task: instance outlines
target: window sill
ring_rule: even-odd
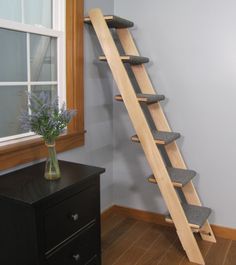
[[[47,149],[45,145],[43,140],[37,136],[31,136],[33,137],[28,137],[24,140],[18,141],[10,141],[6,143],[0,145],[0,170],[4,170],[21,164],[29,162],[33,160],[37,160],[47,156]],[[72,149],[80,146],[84,144],[84,133],[69,133],[61,136],[57,139],[56,144],[56,149],[58,153]]]

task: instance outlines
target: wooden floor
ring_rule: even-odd
[[[113,214],[102,222],[102,252],[103,260],[102,265],[180,265],[195,264],[188,261],[175,232],[173,228],[147,223],[129,218],[117,214]],[[196,236],[199,242],[200,247],[205,259],[206,265],[236,265],[236,241],[233,241],[221,238],[217,238],[217,243],[215,244],[200,240],[200,237]]]

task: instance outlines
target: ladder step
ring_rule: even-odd
[[[156,144],[160,144],[163,145],[168,144],[172,142],[180,137],[180,135],[179,133],[171,132],[155,131],[152,132]],[[135,135],[131,137],[131,140],[134,142],[140,142],[140,141],[137,135]]]
[[[207,220],[209,216],[211,213],[211,209],[206,207],[193,205],[185,203],[182,203],[182,206],[185,213],[187,219],[191,228],[195,228],[198,229],[202,227]],[[173,221],[170,215],[169,215],[165,218],[166,222],[173,223]]]
[[[104,16],[105,21],[106,21],[109,28],[126,28],[133,27],[134,25],[134,23],[128,20],[121,18],[117,16],[109,15],[105,15],[107,16]],[[90,24],[91,24],[91,21],[89,17],[85,17],[84,20],[85,23]]]
[[[137,65],[145,63],[148,63],[149,62],[149,58],[145,57],[130,55],[123,55],[119,57],[121,58],[121,59],[124,63],[128,63],[133,65]],[[107,61],[107,58],[104,56],[99,56],[99,60],[102,61]]]
[[[165,96],[163,95],[149,94],[145,94],[140,93],[136,94],[136,95],[139,102],[143,102],[147,104],[151,104],[156,103],[160,101],[165,99]],[[116,95],[115,98],[118,101],[123,101],[123,99],[121,95]]]
[[[170,178],[172,182],[175,187],[182,187],[186,185],[188,183],[196,176],[196,172],[192,170],[175,168],[169,167],[167,167],[167,170],[169,174]],[[148,181],[151,183],[157,183],[155,178],[154,175],[150,175],[152,176],[148,177]]]

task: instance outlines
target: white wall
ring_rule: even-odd
[[[112,188],[113,182],[113,148],[112,144],[113,126],[113,119],[112,115],[113,109],[113,80],[105,63],[98,63],[98,56],[102,54],[94,32],[88,24],[85,28],[85,63],[84,67],[85,73],[85,84],[84,88],[85,94],[85,128],[87,131],[84,146],[64,153],[60,155],[60,158],[65,160],[87,164],[106,168],[106,173],[101,175],[101,205],[102,211],[113,204]],[[85,0],[85,15],[87,15],[88,10],[94,7],[98,7],[102,9],[104,13],[113,14],[113,1],[103,0]]]
[[[166,94],[167,100],[163,105],[172,128],[184,136],[178,142],[188,166],[198,172],[195,183],[204,205],[211,207],[213,211],[210,222],[226,226],[236,227],[236,214],[235,210],[236,196],[236,177],[234,168],[236,161],[236,150],[234,146],[236,142],[236,122],[235,118],[236,108],[236,18],[235,13],[236,1],[210,0],[201,1],[193,0],[147,0],[115,0],[115,14],[132,20],[136,26],[132,31],[142,55],[152,58],[147,67],[153,82],[159,93]],[[114,164],[114,200],[116,204],[147,210],[161,212],[165,212],[165,207],[161,198],[155,187],[145,182],[144,175],[151,173],[143,157],[143,153],[138,145],[129,143],[129,138],[132,134],[133,130],[123,106],[118,103],[114,103],[114,139],[115,143]]]

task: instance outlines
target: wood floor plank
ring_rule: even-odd
[[[140,221],[136,221],[136,223],[126,232],[117,240],[113,243],[107,248],[103,251],[103,265],[112,265],[119,259],[121,255],[131,247],[146,231],[149,228],[147,223]]]
[[[212,245],[214,245],[214,243],[209,242],[202,240],[200,236],[198,235],[200,234],[196,235],[195,236],[195,237],[197,240],[199,247],[204,258],[205,258]],[[192,265],[197,263],[193,263],[189,261],[186,255],[185,255],[180,263],[180,265]]]
[[[121,258],[117,260],[114,264],[115,265],[132,265],[134,264],[145,254],[146,250],[142,248],[136,247],[131,247],[125,254],[121,256]]]
[[[190,263],[178,239],[175,229],[132,219],[122,215],[112,215],[102,222],[102,233],[103,265],[192,265],[195,263]],[[206,265],[236,265],[236,241],[231,241],[227,239],[217,238],[217,243],[215,244],[201,240],[200,236],[195,235],[202,253],[205,259]]]
[[[134,243],[132,247],[125,252],[124,253],[114,264],[115,265],[132,265],[138,262],[139,259],[144,255],[146,251],[157,239],[161,234],[160,228],[155,225],[147,224],[151,227],[150,228],[146,230],[146,232]]]
[[[104,220],[102,220],[101,225],[101,232],[102,236],[109,232],[110,231],[115,227],[121,223],[121,222],[125,220],[125,217],[121,215],[117,214],[113,213],[115,214],[112,214],[107,218]]]
[[[174,244],[169,248],[163,257],[159,262],[156,263],[159,265],[179,265],[179,264],[183,258],[185,254],[184,250],[183,249],[180,241],[178,240],[176,240]]]
[[[104,251],[112,244],[118,240],[119,240],[119,238],[126,234],[128,230],[132,228],[137,222],[136,220],[128,218],[127,218],[122,221],[116,226],[108,232],[104,235],[106,236],[102,236],[102,251]]]
[[[236,263],[236,241],[232,241],[227,255],[226,258],[224,265],[235,265]]]
[[[231,241],[226,239],[221,238],[217,238],[217,243],[211,246],[210,250],[209,251],[206,256],[205,261],[207,265],[223,265],[229,248],[229,246],[231,243]],[[236,264],[236,260],[235,263],[233,264]]]
[[[160,235],[155,242],[138,261],[135,265],[154,265],[158,264],[158,262],[165,254],[170,247],[174,244],[177,239],[177,236],[174,229],[169,228],[165,227],[162,227],[161,233]]]

